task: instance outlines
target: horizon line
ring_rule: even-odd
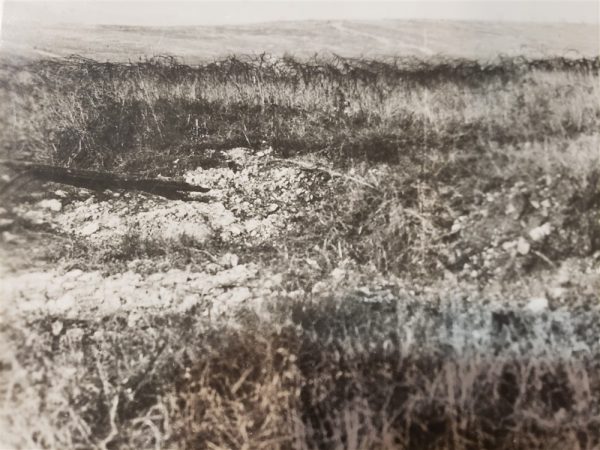
[[[194,28],[201,27],[205,28],[224,27],[232,27],[273,24],[282,23],[298,23],[317,22],[321,23],[342,22],[361,22],[365,23],[380,22],[445,22],[488,23],[525,24],[548,25],[562,25],[566,24],[579,25],[588,25],[600,27],[600,21],[584,21],[568,20],[564,19],[559,21],[536,20],[532,19],[524,20],[497,18],[499,19],[473,18],[437,18],[415,17],[396,17],[392,18],[371,18],[367,19],[349,18],[339,18],[341,19],[327,18],[287,19],[271,19],[243,22],[223,23],[171,24],[144,24],[120,23],[85,23],[70,21],[48,23],[40,20],[35,20],[21,19],[14,21],[2,23],[5,25],[24,25],[66,26],[89,27],[118,27],[141,28]]]

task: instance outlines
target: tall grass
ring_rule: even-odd
[[[282,156],[318,152],[340,162],[362,160],[398,163],[418,159],[423,152],[435,151],[472,150],[490,142],[512,144],[595,132],[600,122],[598,60],[549,59],[545,60],[508,59],[486,65],[466,60],[435,61],[402,59],[387,61],[342,59],[298,61],[290,57],[275,59],[264,56],[255,58],[234,57],[197,67],[184,66],[173,59],[155,59],[134,64],[104,64],[80,58],[36,62],[24,67],[5,67],[5,72],[22,76],[3,77],[1,126],[4,154],[17,155],[27,151],[60,164],[123,170],[150,170],[180,159],[182,169],[202,161],[203,150],[244,146],[252,148],[271,146]]]
[[[387,304],[363,304],[346,299],[282,303],[268,322],[250,314],[239,328],[211,323],[190,311],[187,315],[147,315],[142,319],[124,315],[107,318],[97,323],[45,319],[12,325],[14,336],[24,347],[2,354],[4,371],[10,366],[13,378],[3,386],[5,399],[14,411],[6,420],[35,448],[139,448],[392,449],[549,448],[554,447],[592,449],[599,445],[597,339],[574,331],[583,326],[597,328],[597,310],[580,313],[555,312],[549,316],[517,315],[492,304],[476,307],[456,301],[441,305],[404,298]]]
[[[303,227],[298,246],[314,247],[316,240],[328,256],[327,268],[347,256],[387,272],[431,275],[464,266],[466,254],[480,252],[492,239],[494,214],[483,228],[472,227],[468,245],[449,232],[458,217],[476,214],[487,191],[499,194],[493,211],[508,207],[513,183],[537,184],[542,176],[552,176],[551,185],[540,188],[538,201],[554,201],[556,213],[548,218],[556,229],[571,230],[549,248],[537,249],[556,259],[597,252],[600,233],[594,213],[600,104],[599,59],[502,59],[486,64],[467,60],[415,59],[377,60],[339,58],[302,60],[264,56],[234,57],[194,67],[183,65],[169,57],[128,64],[103,63],[76,57],[35,62],[25,66],[5,67],[0,92],[4,107],[0,109],[1,148],[6,157],[41,159],[62,165],[177,175],[189,168],[219,164],[212,150],[242,146],[254,149],[272,146],[278,156],[311,155],[354,170],[376,189],[343,182],[326,189],[325,200],[317,203],[307,216],[320,218]],[[527,232],[528,223],[504,217],[506,240]],[[569,221],[574,207],[581,219],[579,224]]]

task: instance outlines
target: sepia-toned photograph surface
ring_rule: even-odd
[[[330,450],[600,450],[600,5],[598,1],[441,0],[437,1],[49,1],[0,1],[0,450]]]

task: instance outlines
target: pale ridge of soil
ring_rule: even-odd
[[[177,244],[184,238],[186,245],[209,246],[215,241],[225,244],[254,245],[272,241],[282,230],[289,229],[303,202],[310,201],[311,176],[299,169],[269,164],[268,151],[252,156],[247,149],[233,149],[223,154],[237,164],[238,170],[228,168],[196,169],[184,175],[187,182],[208,185],[211,189],[210,194],[191,201],[171,200],[139,193],[107,193],[98,197],[88,192],[58,189],[48,195],[53,198],[19,204],[11,210],[19,220],[34,227],[45,227],[60,235],[80,239],[96,249],[110,248],[133,237],[162,245]],[[203,268],[171,269],[164,271],[154,267],[153,273],[139,273],[138,266],[145,261],[133,260],[125,272],[107,275],[99,271],[65,270],[52,267],[15,272],[3,266],[2,295],[2,309],[8,314],[46,314],[77,318],[86,318],[128,310],[185,311],[199,304],[207,315],[218,317],[226,311],[233,312],[243,306],[255,309],[276,290],[280,292],[281,276],[266,273],[254,263],[240,264],[238,256],[227,253],[217,261],[207,252],[210,262]],[[15,241],[7,245],[27,245],[14,236]]]
[[[200,272],[172,269],[163,273],[142,274],[131,271],[104,277],[100,272],[84,272],[78,269],[64,273],[54,270],[42,272],[26,272],[3,278],[2,286],[3,308],[6,314],[17,314],[34,315],[38,313],[82,319],[97,317],[120,311],[142,310],[184,312],[199,305],[207,315],[218,317],[228,310],[232,312],[241,307],[258,308],[263,299],[269,297],[273,290],[280,289],[281,277],[261,273],[255,263],[223,269],[215,273]]]

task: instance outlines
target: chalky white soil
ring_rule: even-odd
[[[44,227],[54,233],[81,239],[98,248],[115,243],[130,235],[162,242],[187,240],[201,247],[217,240],[223,244],[249,245],[269,242],[289,227],[294,226],[294,220],[301,212],[297,206],[312,199],[314,176],[301,169],[272,164],[267,152],[253,155],[244,149],[234,149],[224,153],[227,159],[236,163],[236,171],[229,168],[199,169],[188,172],[184,177],[187,182],[212,188],[209,193],[187,201],[167,199],[141,193],[107,193],[101,197],[85,191],[54,190],[43,200],[21,203],[12,209],[19,219],[34,226]],[[48,267],[14,271],[10,267],[10,261],[2,261],[0,290],[5,318],[12,314],[45,314],[77,318],[98,316],[121,310],[144,310],[149,308],[168,311],[184,311],[200,304],[207,315],[216,317],[250,304],[258,308],[274,291],[280,293],[281,277],[267,272],[253,263],[240,264],[238,255],[227,253],[202,270],[183,269],[158,270],[154,273],[140,273],[134,267],[144,261],[131,262],[131,269],[119,274],[105,275],[98,271],[64,270]],[[28,245],[18,236],[4,232],[2,245]]]
[[[201,251],[206,248],[207,262],[199,266],[173,267],[148,259],[131,259],[120,273],[39,264],[40,245],[10,231],[2,231],[0,247],[5,254],[23,261],[0,258],[0,320],[9,320],[12,315],[43,315],[90,319],[120,311],[184,312],[196,307],[209,317],[225,317],[247,308],[266,313],[271,300],[306,295],[315,297],[338,296],[356,296],[365,301],[383,301],[401,298],[435,298],[442,291],[447,298],[471,296],[480,304],[486,300],[538,313],[564,307],[571,307],[582,298],[593,297],[600,289],[600,258],[580,261],[576,258],[548,268],[537,276],[495,283],[492,277],[483,289],[477,278],[486,274],[491,276],[506,263],[529,255],[539,240],[558,233],[559,229],[551,223],[554,206],[546,193],[548,182],[544,181],[532,198],[539,206],[529,222],[507,219],[500,239],[496,215],[511,218],[523,186],[516,185],[501,194],[503,198],[487,197],[480,208],[455,220],[451,232],[475,236],[465,242],[483,242],[459,274],[448,273],[441,286],[428,286],[432,293],[415,292],[411,284],[392,276],[383,277],[374,267],[360,267],[348,260],[324,273],[317,261],[306,258],[301,262],[305,273],[314,273],[314,280],[300,293],[283,286],[283,274],[274,272],[247,255],[242,262],[235,250],[248,246],[275,243],[286,232],[301,226],[311,202],[325,193],[329,178],[317,170],[305,170],[310,164],[290,164],[271,157],[268,151],[256,153],[239,147],[222,153],[223,160],[233,163],[227,167],[191,170],[183,176],[187,182],[208,187],[210,192],[188,200],[172,200],[137,192],[107,192],[102,195],[50,184],[46,192],[32,193],[26,201],[15,202],[9,210],[0,211],[0,228],[10,229],[10,223],[17,221],[27,224],[32,233],[46,234],[50,239],[76,239],[95,249],[114,247],[133,236],[166,245],[192,245]],[[221,249],[217,255],[207,251],[216,243]],[[458,255],[463,250],[459,240],[454,251]],[[494,211],[507,203],[507,211]],[[488,208],[494,213],[486,220]]]

